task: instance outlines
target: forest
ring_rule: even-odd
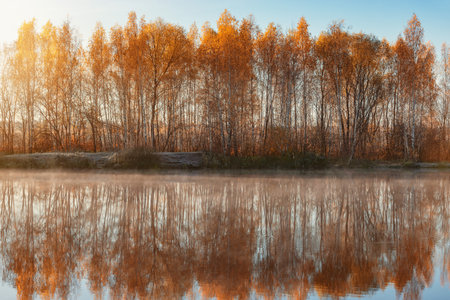
[[[391,42],[371,34],[350,32],[342,22],[333,22],[316,37],[311,35],[305,18],[300,18],[295,28],[285,30],[272,23],[264,29],[259,28],[251,16],[238,21],[226,9],[217,21],[216,27],[206,22],[199,30],[194,24],[189,30],[159,19],[149,21],[131,12],[125,25],[117,25],[107,30],[99,22],[88,41],[82,42],[69,21],[57,27],[49,21],[39,30],[35,20],[24,22],[18,30],[17,40],[3,47],[0,58],[0,153],[64,152],[85,151],[91,152],[145,149],[152,151],[202,151],[228,156],[282,155],[288,153],[312,153],[326,157],[342,159],[448,161],[450,157],[449,103],[450,99],[450,47],[445,44],[437,51],[431,43],[424,41],[424,30],[417,16],[413,15],[396,41]]]

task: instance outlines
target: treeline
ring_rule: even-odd
[[[207,23],[199,30],[193,25],[187,33],[182,27],[159,20],[148,21],[130,12],[127,24],[114,26],[108,32],[98,23],[85,48],[68,22],[59,27],[48,23],[38,32],[34,21],[23,23],[13,44],[5,47],[1,59],[0,98],[0,150],[4,152],[81,151],[105,151],[135,148],[144,148],[154,151],[209,151],[226,155],[275,155],[288,152],[311,152],[336,158],[450,160],[449,111],[450,85],[450,55],[448,46],[442,45],[442,61],[436,62],[434,46],[423,41],[423,29],[415,14],[394,44],[363,33],[351,33],[340,23],[334,23],[317,37],[311,37],[306,20],[302,17],[295,28],[285,32],[278,26],[270,23],[264,31],[258,28],[251,17],[238,21],[226,11],[218,19],[216,29]]]

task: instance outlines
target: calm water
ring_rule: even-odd
[[[165,175],[23,172],[0,172],[0,291],[0,299],[58,298],[88,299],[159,298],[283,298],[312,299],[322,298],[419,299],[450,299],[449,277],[450,267],[450,172],[398,172],[365,173],[358,172],[312,173],[307,174],[281,173],[260,175],[194,174]]]

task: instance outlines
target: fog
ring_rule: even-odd
[[[358,296],[384,297],[396,295],[401,299],[447,298],[450,294],[448,273],[450,269],[450,173],[434,171],[382,171],[367,172],[357,171],[237,173],[233,172],[131,173],[30,172],[1,171],[0,178],[0,265],[3,283],[0,290],[14,289],[19,299],[42,298],[79,298],[82,294],[89,298],[190,298],[213,297],[222,298],[295,297],[301,299],[324,297],[336,298]]]

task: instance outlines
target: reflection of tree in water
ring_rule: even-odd
[[[423,178],[395,179],[387,177],[339,178],[280,178],[276,179],[211,177],[192,181],[160,180],[118,184],[101,182],[74,182],[37,183],[11,178],[0,180],[0,211],[1,257],[3,268],[3,279],[17,287],[20,298],[27,299],[36,293],[45,298],[66,298],[78,287],[80,279],[86,278],[91,292],[100,299],[106,292],[113,297],[162,298],[192,295],[194,282],[198,282],[203,296],[248,298],[252,292],[270,297],[285,293],[304,300],[312,291],[335,298],[350,294],[366,294],[392,283],[400,296],[406,299],[419,299],[424,288],[431,284],[434,270],[432,259],[436,246],[442,245],[445,256],[442,268],[442,281],[445,282],[450,265],[450,248],[448,244],[449,210],[449,177],[443,176],[438,179]]]

